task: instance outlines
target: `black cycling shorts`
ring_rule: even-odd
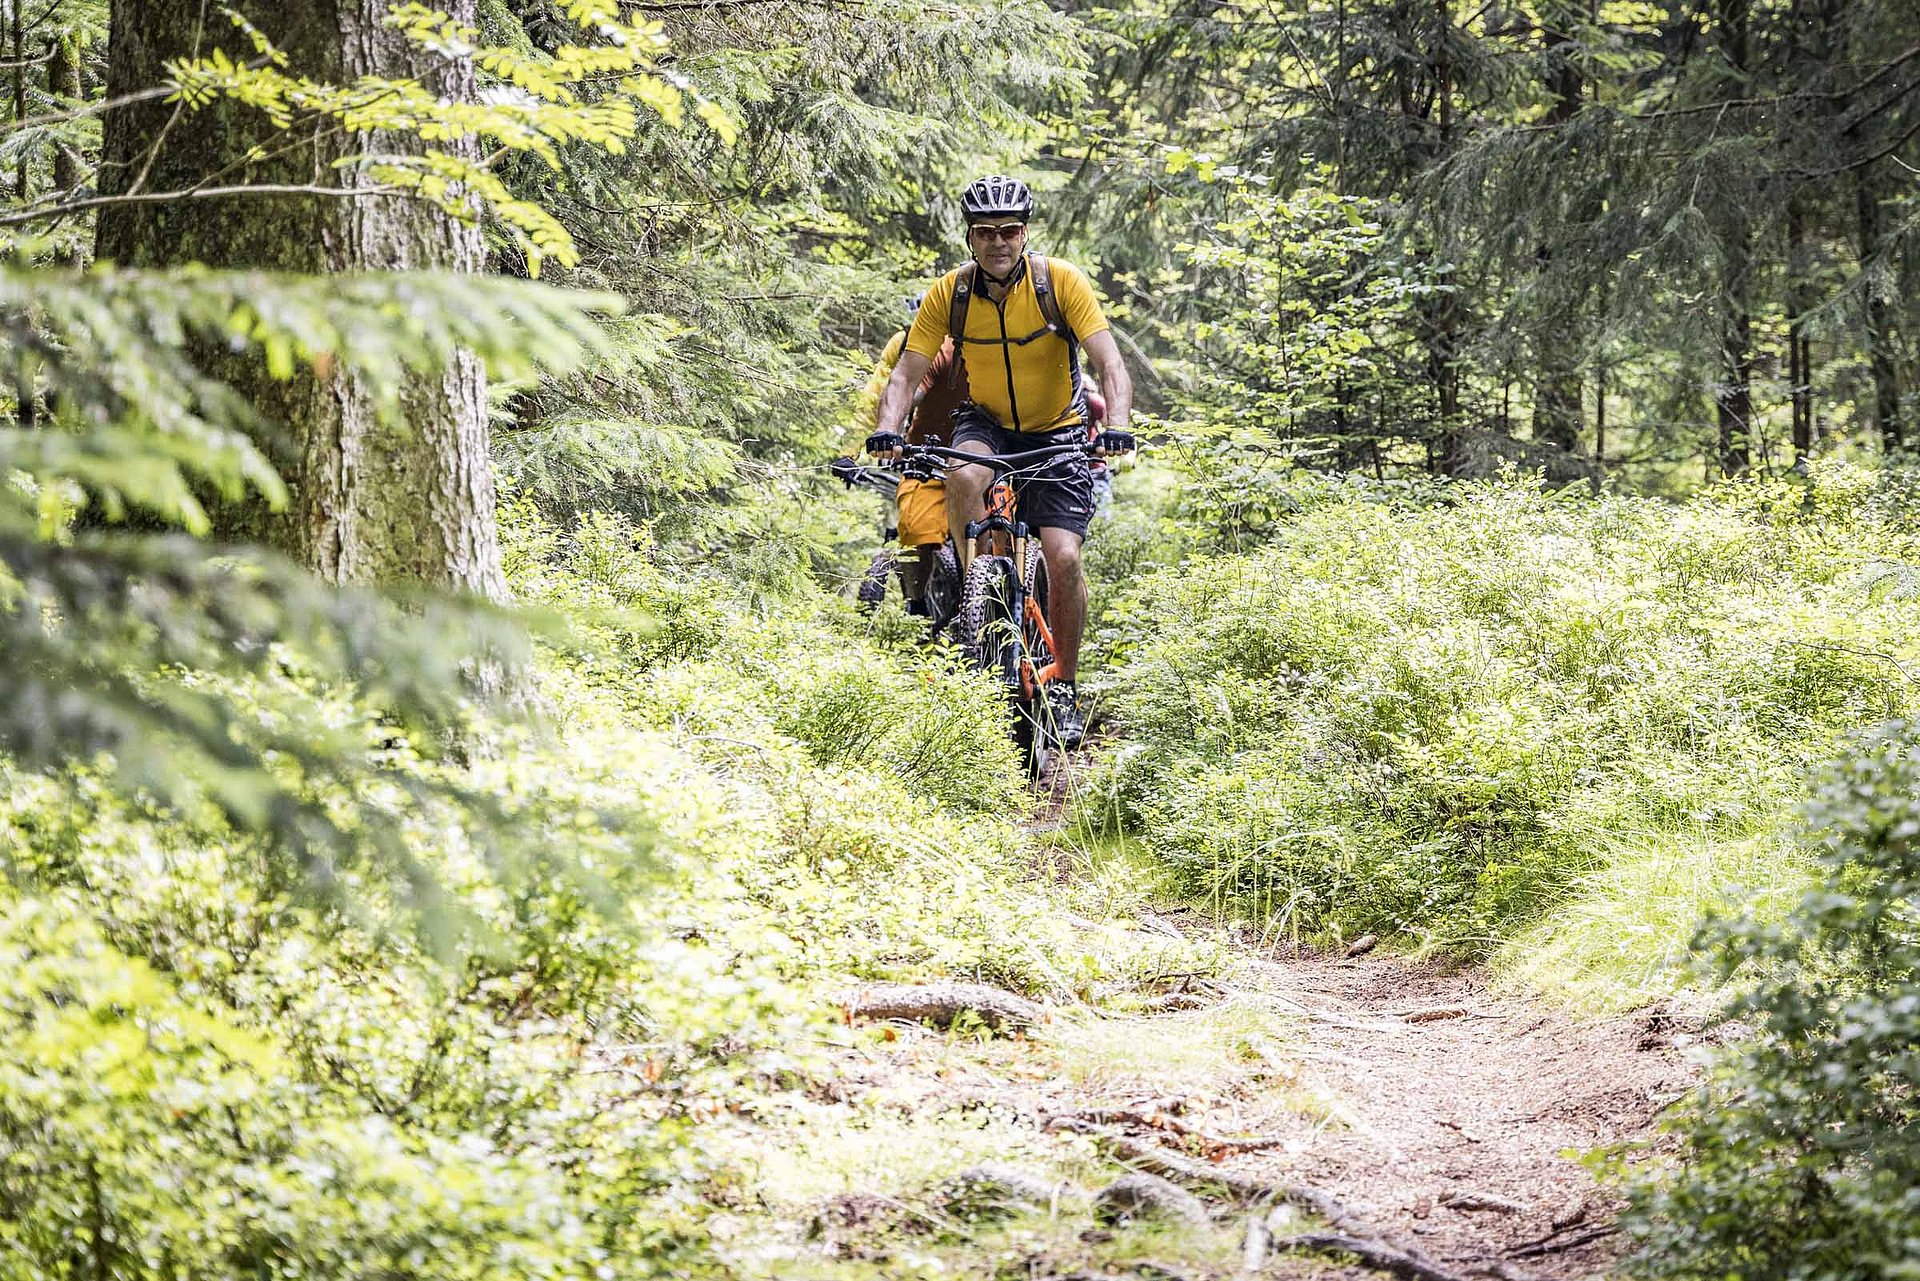
[[[1088,456],[1083,453],[1065,454],[1046,464],[1044,470],[1014,479],[1020,518],[1031,527],[1064,529],[1085,538],[1094,507],[1094,492]],[[978,441],[995,454],[1012,454],[1060,445],[1085,443],[1088,439],[1086,426],[1078,425],[1052,432],[1024,432],[1007,429],[978,407],[968,402],[954,412],[953,446]]]

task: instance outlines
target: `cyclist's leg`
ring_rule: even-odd
[[[926,591],[934,555],[941,544],[923,544],[908,549],[898,560],[897,569],[904,595],[911,605],[924,607]],[[913,612],[925,612],[920,608]]]
[[[994,477],[988,467],[950,464],[945,475],[947,514],[950,532],[963,574],[972,561],[973,546],[964,533],[968,524],[985,517],[985,497]],[[969,414],[969,406],[955,412],[954,449],[973,454],[988,455],[996,452],[995,437],[998,427],[976,410]]]
[[[1048,622],[1054,636],[1058,680],[1075,681],[1087,606],[1087,590],[1080,556],[1093,508],[1093,486],[1086,458],[1071,455],[1041,473],[1020,483],[1019,500],[1023,520],[1039,530],[1043,555],[1047,563],[1049,593]]]
[[[927,576],[933,554],[945,537],[947,525],[943,485],[939,481],[908,478],[901,481],[898,493],[898,537],[905,554],[899,557],[898,571],[904,595],[911,604],[924,602]]]
[[[1057,678],[1066,681],[1077,680],[1077,667],[1088,602],[1088,592],[1082,565],[1083,536],[1069,529],[1046,526],[1040,529],[1042,552],[1047,565],[1048,587],[1048,622],[1054,641]]]

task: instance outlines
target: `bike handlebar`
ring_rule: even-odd
[[[948,447],[922,444],[906,446],[902,453],[903,458],[918,458],[962,465],[984,465],[999,473],[1011,472],[1031,464],[1077,453],[1092,457],[1098,452],[1090,442],[1075,442],[1011,454],[978,454]]]

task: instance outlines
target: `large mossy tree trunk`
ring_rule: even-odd
[[[269,443],[294,492],[290,509],[272,514],[252,505],[225,508],[217,517],[222,535],[265,540],[335,582],[428,584],[498,598],[505,595],[495,523],[484,370],[470,355],[438,373],[413,376],[402,391],[399,415],[380,413],[368,386],[343,364],[326,376],[275,380],[257,363],[226,360],[219,371],[287,435]],[[319,273],[367,271],[477,271],[484,260],[479,228],[423,201],[393,195],[296,193],[114,205],[101,210],[97,255],[127,266],[171,266],[197,261],[220,267]],[[184,192],[198,185],[314,186],[345,191],[366,182],[344,159],[371,151],[393,153],[418,146],[411,138],[355,137],[307,122],[277,130],[258,112],[226,103],[197,111],[152,98],[118,107],[104,115],[102,194]],[[390,0],[241,0],[233,6],[288,55],[294,71],[338,85],[364,75],[417,79],[444,99],[471,99],[476,89],[471,64],[424,54],[382,25]],[[108,99],[113,101],[166,82],[166,61],[220,48],[239,62],[257,57],[252,44],[217,9],[198,0],[112,0]],[[463,22],[474,23],[477,0],[442,0],[436,7]]]

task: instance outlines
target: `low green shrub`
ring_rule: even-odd
[[[1627,1171],[1633,1201],[1625,1221],[1640,1248],[1633,1269],[1645,1276],[1746,1281],[1822,1278],[1874,1281],[1920,1276],[1920,940],[1920,754],[1913,724],[1897,723],[1870,737],[1820,777],[1804,819],[1821,875],[1783,922],[1747,913],[1722,915],[1704,931],[1701,943],[1717,966],[1712,978],[1739,987],[1739,995],[1718,1015],[1718,1034],[1732,1043],[1668,1126],[1684,1143],[1677,1155]]]
[[[1086,821],[1136,833],[1197,892],[1231,901],[1277,928],[1394,933],[1421,944],[1482,953],[1587,884],[1625,843],[1686,831],[1712,843],[1744,840],[1780,823],[1806,769],[1843,733],[1916,706],[1905,671],[1920,610],[1887,565],[1920,563],[1911,529],[1873,514],[1874,473],[1832,466],[1808,484],[1726,486],[1685,504],[1541,489],[1521,479],[1461,486],[1406,504],[1365,493],[1322,495],[1253,555],[1201,559],[1152,575],[1107,615],[1120,659],[1115,699],[1132,741],[1110,761],[1082,811]]]
[[[579,644],[544,654],[537,696],[545,726],[478,725],[464,762],[425,759],[382,723],[377,707],[303,677],[296,651],[227,700],[261,721],[319,732],[381,761],[383,783],[352,795],[304,784],[350,831],[377,825],[405,859],[344,859],[322,869],[344,892],[320,899],[268,848],[206,812],[154,809],[101,770],[30,771],[0,757],[0,764],[0,1230],[0,1281],[76,1278],[568,1278],[725,1275],[724,1251],[707,1236],[714,1212],[757,1196],[742,1118],[804,1098],[837,991],[859,979],[954,975],[1068,999],[1156,971],[1192,969],[1191,949],[1171,939],[1159,952],[1068,921],[1028,871],[1023,780],[992,688],[810,587],[780,597],[735,595],[658,558],[642,526],[603,516],[561,529],[516,505],[503,523],[520,595],[570,622]],[[520,834],[509,847],[488,840],[502,822]]]

